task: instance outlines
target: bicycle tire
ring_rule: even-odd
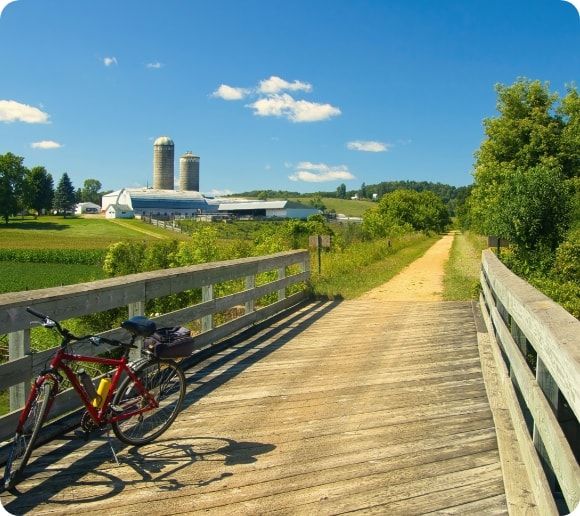
[[[129,376],[125,379],[113,397],[112,403],[116,410],[123,410],[115,414],[122,418],[112,423],[112,428],[118,439],[127,444],[138,446],[149,443],[166,431],[173,422],[181,408],[185,394],[185,377],[180,367],[174,362],[170,360],[159,360],[155,359],[146,362],[135,370],[137,376],[144,386],[155,398],[159,406],[154,409],[122,420],[123,412],[131,412],[147,403],[142,395],[136,391],[134,382]]]
[[[45,379],[36,389],[33,400],[27,404],[28,410],[24,423],[21,428],[17,428],[9,453],[4,472],[4,488],[8,490],[12,488],[19,481],[23,471],[29,460],[39,433],[45,420],[51,399],[54,385]]]

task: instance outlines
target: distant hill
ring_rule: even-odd
[[[418,191],[431,191],[440,196],[450,211],[454,213],[456,205],[462,203],[469,193],[471,186],[458,187],[446,184],[423,181],[385,181],[377,184],[367,185],[364,182],[358,190],[344,190],[341,196],[339,192],[340,188],[334,191],[320,191],[308,193],[304,193],[280,190],[257,190],[233,194],[232,197],[242,197],[276,199],[292,199],[307,203],[306,199],[311,199],[315,197],[321,197],[324,203],[329,204],[327,199],[344,199],[349,200],[356,195],[361,201],[373,199],[373,194],[377,194],[378,199],[390,192],[401,189],[406,189]]]

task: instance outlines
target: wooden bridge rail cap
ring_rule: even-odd
[[[278,253],[264,257],[252,257],[135,274],[92,282],[60,287],[5,294],[0,295],[0,334],[5,334],[29,328],[32,317],[23,309],[27,306],[32,306],[59,321],[103,311],[136,302],[145,301],[188,290],[277,269],[283,267],[309,260],[309,251],[299,250]]]
[[[489,249],[482,252],[482,265],[492,289],[500,301],[511,315],[520,329],[534,348],[568,402],[577,419],[580,419],[580,322],[560,306],[507,269]]]

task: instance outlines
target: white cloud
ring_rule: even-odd
[[[112,64],[117,65],[118,63],[116,57],[112,56],[113,57],[107,57],[103,58],[103,61],[104,65],[108,67],[114,65]]]
[[[46,113],[35,107],[17,102],[13,100],[0,100],[0,122],[6,122],[8,123],[17,121],[34,124],[37,123],[48,123],[49,115]]]
[[[52,149],[61,148],[62,144],[59,143],[54,141],[48,140],[42,140],[44,141],[34,142],[31,145],[32,148],[37,149]]]
[[[259,92],[267,94],[275,94],[284,90],[295,91],[303,91],[308,92],[312,91],[312,85],[308,83],[304,83],[297,80],[291,83],[277,76],[272,76],[268,79],[260,81]]]
[[[146,68],[151,69],[159,69],[163,67],[164,65],[164,64],[159,62],[156,62],[152,63],[148,63],[146,64]]]
[[[5,7],[17,0],[0,0],[0,15],[1,17],[3,10],[4,12]]]
[[[294,122],[307,122],[322,121],[341,114],[341,110],[329,104],[323,104],[301,100],[297,100],[288,94],[274,94],[260,99],[247,106],[254,109],[254,114],[262,117],[271,116],[284,117]]]
[[[347,148],[351,150],[361,151],[368,152],[386,152],[392,148],[391,144],[375,141],[351,141],[347,143]]]
[[[327,182],[341,180],[348,180],[355,179],[355,176],[349,171],[347,166],[343,165],[335,166],[330,166],[323,163],[301,162],[296,167],[296,172],[288,177],[293,181],[314,182]]]
[[[229,86],[222,83],[217,90],[212,93],[212,97],[221,98],[228,101],[233,100],[238,100],[242,99],[249,94],[249,90],[244,88],[234,87]]]

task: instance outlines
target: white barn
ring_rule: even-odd
[[[102,197],[102,208],[105,212],[109,206],[116,204],[129,206],[137,217],[146,216],[153,217],[158,216],[165,217],[188,216],[217,211],[217,205],[210,205],[200,192],[152,189],[144,188],[125,188],[106,195]]]

